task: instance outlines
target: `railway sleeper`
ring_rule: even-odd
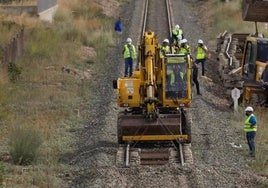
[[[130,166],[149,165],[157,165],[176,164],[180,164],[182,160],[180,158],[180,151],[175,148],[156,148],[152,149],[138,148],[131,148],[129,152],[129,162]],[[126,151],[127,151],[125,146],[120,146],[118,149],[116,157],[116,165],[120,167],[126,166]],[[188,164],[193,164],[193,160],[191,148],[191,144],[184,144],[182,148],[183,157],[183,161]]]

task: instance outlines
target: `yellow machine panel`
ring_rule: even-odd
[[[138,107],[140,106],[141,98],[139,93],[140,85],[140,79],[134,78],[120,78],[122,79],[118,79],[118,93],[117,97],[118,101],[118,106],[123,107]]]

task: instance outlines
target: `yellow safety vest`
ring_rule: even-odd
[[[134,45],[131,44],[129,47],[126,43],[126,45],[124,45],[124,49],[123,56],[125,58],[127,58],[132,57],[130,58],[136,59],[136,51]],[[131,53],[129,48],[131,47],[132,49],[132,53]]]
[[[177,30],[174,29],[172,32],[175,36],[182,35],[183,33],[183,31],[181,29]]]
[[[197,49],[196,59],[205,59],[206,57],[206,52],[203,48],[198,46]]]
[[[168,46],[162,46],[161,49],[160,54],[160,58],[164,58],[164,56],[166,53],[170,53],[170,47]]]
[[[190,53],[190,47],[191,46],[187,45],[184,47],[180,47],[179,49],[179,53],[186,54]]]
[[[175,75],[173,71],[172,72],[170,76],[170,84],[174,84],[175,82]],[[183,81],[184,75],[184,73],[183,72],[179,72],[181,78]]]
[[[251,123],[249,121],[252,116],[254,116],[252,113],[250,116],[249,115],[245,121],[244,126],[244,131],[247,132],[251,132],[255,131],[256,133],[257,129],[257,125],[251,126]]]

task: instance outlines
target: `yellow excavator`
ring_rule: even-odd
[[[243,85],[244,91],[243,100],[243,104],[246,105],[257,101],[252,101],[253,94],[254,94],[259,97],[263,97],[260,103],[264,103],[266,99],[268,94],[266,90],[264,88],[261,81],[261,76],[268,62],[268,38],[263,38],[251,36],[247,36],[244,47],[244,52],[242,60],[242,72],[241,70],[242,77],[244,81]]]
[[[268,93],[263,87],[261,81],[261,76],[265,68],[268,63],[268,38],[260,37],[259,38],[258,33],[257,22],[268,22],[268,0],[242,0],[242,16],[244,21],[251,21],[255,22],[256,31],[255,35],[249,36],[246,37],[243,49],[243,57],[241,63],[241,74],[244,80],[243,87],[244,92],[243,97],[243,103],[244,105],[252,103],[252,97],[254,93],[257,96],[262,96],[266,100]]]
[[[191,143],[191,123],[189,122],[190,112],[187,110],[191,103],[192,98],[191,83],[191,59],[189,55],[181,54],[166,54],[164,58],[160,58],[160,46],[157,38],[154,32],[149,31],[145,33],[139,49],[139,68],[133,72],[133,77],[123,77],[113,81],[113,86],[117,91],[117,100],[118,106],[122,109],[118,115],[117,130],[118,144],[124,144],[131,142],[146,142],[155,141],[159,142],[170,141],[177,141],[181,143]]]

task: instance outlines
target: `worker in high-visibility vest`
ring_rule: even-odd
[[[244,130],[246,134],[247,141],[249,148],[250,153],[249,153],[251,157],[255,157],[255,140],[257,128],[257,121],[255,115],[253,113],[253,108],[251,106],[247,106],[249,107],[246,107],[245,112],[247,117],[244,123]]]
[[[179,48],[179,52],[177,53],[184,54],[190,54],[191,53],[190,50],[190,45],[189,47],[187,39],[182,39],[181,42],[181,44]]]
[[[183,38],[183,32],[179,25],[175,25],[174,29],[172,30],[172,34],[173,44],[176,45],[180,45],[180,42]]]
[[[125,61],[125,71],[124,76],[126,77],[130,77],[132,76],[133,68],[133,63],[135,58],[136,60],[137,56],[135,47],[132,43],[132,39],[131,38],[127,38],[126,42],[128,43],[124,45],[124,48],[122,54],[123,52],[123,56]]]
[[[198,41],[198,45],[195,50],[196,52],[196,62],[197,64],[201,63],[202,65],[202,76],[206,75],[205,74],[205,68],[206,54],[208,49],[207,48],[204,44],[203,40],[199,39]]]
[[[170,75],[170,83],[171,85],[175,84],[175,82],[183,81],[184,79],[184,75],[186,74],[182,72],[177,70],[175,71],[173,70]],[[179,72],[176,72],[177,71]]]
[[[164,39],[162,43],[162,46],[160,48],[160,58],[164,58],[165,53],[166,54],[170,54],[171,52],[169,44],[169,40],[168,39]]]

